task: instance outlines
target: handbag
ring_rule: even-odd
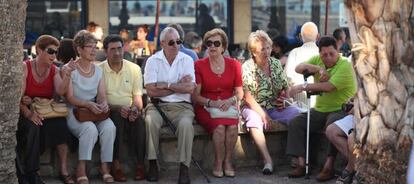
[[[230,106],[227,111],[223,111],[218,108],[210,107],[205,107],[206,111],[210,113],[211,118],[221,118],[238,119],[239,117],[239,111],[236,106]]]
[[[52,99],[43,98],[37,97],[35,97],[31,105],[31,109],[45,119],[60,117],[66,117],[68,114],[68,108],[66,104],[64,103],[60,103],[56,102]]]
[[[73,109],[73,113],[75,117],[79,122],[83,122],[90,121],[97,122],[102,121],[109,118],[110,113],[109,109],[107,112],[104,112],[97,114],[94,113],[87,108],[82,107],[78,107]]]

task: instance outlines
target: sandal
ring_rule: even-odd
[[[264,167],[262,171],[263,174],[266,175],[271,175],[273,172],[273,167],[271,163],[266,163],[264,166]]]
[[[106,183],[114,183],[114,179],[112,175],[108,174],[103,174],[102,177],[103,182]]]
[[[67,174],[69,175],[65,175],[61,174],[59,177],[61,181],[65,184],[75,184],[75,182],[71,176],[72,175]]]
[[[82,177],[78,177],[77,180],[77,184],[89,184],[89,180],[88,180],[87,176],[80,176]]]
[[[353,177],[355,173],[356,172],[351,172],[345,169],[344,169],[339,177],[337,178],[336,183],[337,184],[351,184],[353,179]]]

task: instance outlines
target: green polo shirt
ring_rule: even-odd
[[[356,79],[354,71],[351,63],[346,58],[340,56],[337,62],[333,67],[327,69],[319,56],[315,56],[305,63],[309,64],[316,65],[323,68],[328,72],[330,77],[329,82],[336,87],[336,90],[331,92],[324,92],[320,95],[317,95],[316,100],[315,109],[320,112],[331,112],[336,111],[341,109],[343,103],[345,103],[356,94],[357,87],[356,86]],[[315,82],[319,82],[320,77],[318,73],[314,76]]]

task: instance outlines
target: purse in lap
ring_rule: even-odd
[[[206,111],[210,113],[211,118],[221,118],[238,119],[239,117],[239,111],[236,106],[230,106],[227,111],[223,111],[218,108],[210,107],[205,107]]]
[[[73,113],[75,117],[78,121],[82,123],[83,122],[90,121],[97,122],[102,121],[109,118],[110,113],[109,109],[107,112],[103,112],[99,114],[96,114],[91,111],[87,108],[82,107],[78,107],[73,109]]]
[[[35,97],[32,104],[31,105],[31,109],[45,119],[60,117],[66,117],[68,114],[68,108],[66,104],[64,103],[58,103],[51,99],[36,97]]]

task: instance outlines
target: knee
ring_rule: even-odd
[[[214,129],[213,134],[218,135],[219,135],[223,136],[225,132],[225,127],[223,125],[219,125]]]
[[[182,119],[178,124],[178,129],[186,130],[189,129],[193,129],[193,124],[192,124],[193,122],[191,120],[187,119]]]
[[[106,134],[106,133],[108,134],[115,135],[116,133],[116,127],[112,121],[110,122],[104,122],[106,123],[104,127],[102,128],[102,132]]]
[[[150,130],[154,129],[155,130],[160,128],[163,121],[162,119],[154,117],[155,116],[147,115],[145,118],[145,124],[146,128],[150,129]]]
[[[82,128],[81,134],[80,135],[80,139],[84,138],[94,140],[96,140],[98,136],[98,131],[95,125],[93,124],[95,123],[89,122],[85,122],[82,124],[84,124]]]
[[[288,131],[292,131],[292,130],[294,131],[300,129],[301,129],[302,126],[304,122],[303,122],[299,119],[298,118],[294,118],[293,121],[292,119],[288,126]]]
[[[336,140],[335,139],[335,138],[338,134],[339,126],[338,128],[335,124],[331,124],[326,128],[325,133],[326,136],[331,142]]]

